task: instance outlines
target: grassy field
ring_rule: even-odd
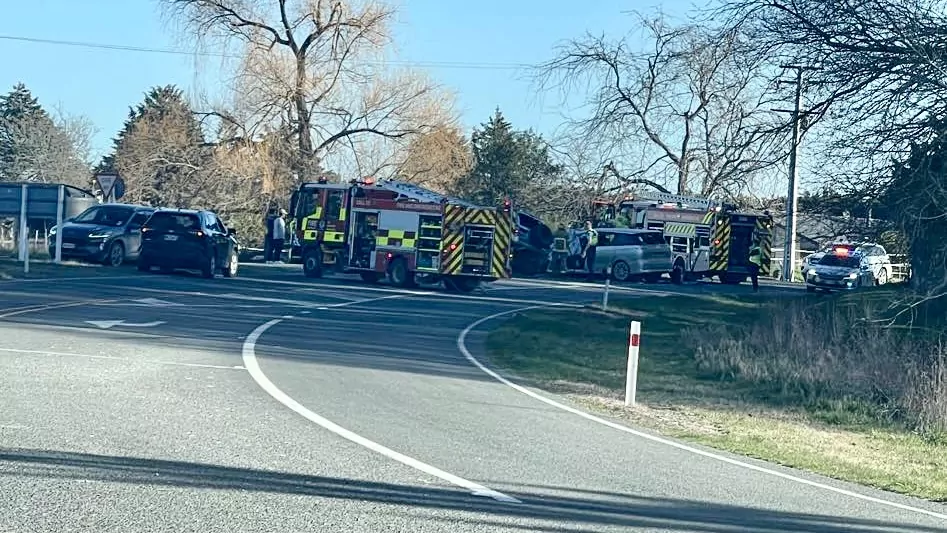
[[[599,309],[567,310],[535,310],[518,314],[490,333],[487,345],[493,364],[534,385],[565,395],[586,406],[675,437],[833,477],[938,501],[947,501],[947,434],[936,423],[938,414],[926,404],[943,400],[944,387],[917,401],[927,402],[909,416],[904,412],[915,407],[913,396],[894,393],[916,387],[912,383],[859,383],[861,372],[875,371],[834,354],[848,350],[853,358],[863,358],[859,351],[845,348],[848,338],[866,333],[838,325],[872,301],[889,301],[893,296],[889,291],[872,291],[866,295],[781,297],[777,300],[755,295],[741,297],[676,296],[637,298],[614,302],[607,313]],[[637,408],[627,409],[622,404],[629,324],[633,318],[643,323]],[[878,350],[888,350],[898,339],[884,336]],[[871,397],[873,390],[889,391],[886,400]],[[842,366],[829,372],[822,367]],[[834,331],[820,334],[818,327]]]

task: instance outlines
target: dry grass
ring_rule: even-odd
[[[797,298],[672,297],[618,301],[608,314],[594,308],[576,311],[540,310],[519,314],[500,326],[487,340],[492,361],[523,379],[594,408],[670,435],[842,479],[947,502],[947,442],[946,433],[947,369],[937,336],[928,330],[883,327],[873,319],[883,320],[894,294],[891,289],[839,296],[808,295]],[[639,385],[639,407],[629,410],[622,405],[628,323],[632,317],[643,323]]]

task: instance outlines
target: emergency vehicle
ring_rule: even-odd
[[[619,202],[616,209],[608,212],[608,217],[631,228],[661,230],[674,255],[671,278],[674,283],[716,276],[723,283],[738,284],[746,280],[750,270],[749,254],[754,234],[758,235],[762,256],[760,275],[770,275],[773,234],[773,221],[771,215],[739,212],[728,206],[711,199],[664,193],[643,193]]]
[[[362,181],[354,180],[348,184],[329,183],[323,179],[315,183],[304,183],[294,192],[291,201],[291,226],[298,242],[305,276],[321,277],[324,272],[357,273],[367,282],[375,282],[386,276],[395,286],[412,287],[418,282],[443,282],[448,290],[467,292],[474,290],[481,282],[510,277],[510,262],[513,227],[510,205],[507,201],[502,209],[477,206],[412,184],[388,180],[376,181],[369,178]]]

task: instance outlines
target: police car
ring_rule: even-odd
[[[806,287],[808,292],[814,292],[820,290],[828,292],[842,290],[852,290],[865,286],[874,286],[875,280],[869,262],[864,253],[852,246],[842,245],[827,252],[820,258],[811,263],[806,271]]]

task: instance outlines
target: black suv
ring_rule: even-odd
[[[74,217],[65,221],[61,227],[54,227],[50,233],[49,253],[51,257],[55,257],[56,247],[56,232],[61,232],[63,260],[71,258],[89,260],[112,266],[120,266],[126,259],[133,260],[138,257],[141,243],[141,228],[155,210],[151,207],[123,204],[103,204],[91,207]]]
[[[213,278],[219,270],[226,277],[235,277],[237,273],[239,248],[235,230],[227,228],[215,213],[203,210],[177,210],[163,209],[155,212],[142,229],[142,242],[141,251],[138,261],[138,270],[148,272],[153,266],[157,266],[165,273],[176,269],[201,270],[205,278]]]

